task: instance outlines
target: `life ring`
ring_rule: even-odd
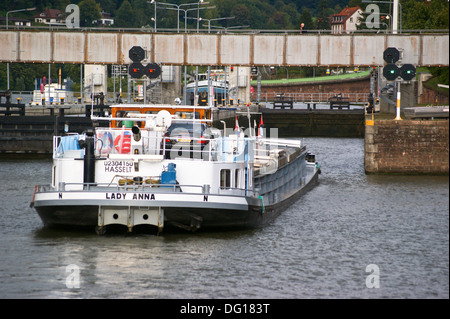
[[[109,154],[113,148],[114,144],[113,143],[113,138],[111,133],[109,132],[105,132],[103,133],[104,134],[100,133],[99,138],[102,142],[102,143],[100,151],[103,154]]]
[[[129,131],[124,131],[123,133],[118,135],[115,139],[114,142],[114,146],[117,151],[121,154],[129,154],[131,150],[131,132]]]

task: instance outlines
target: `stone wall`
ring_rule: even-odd
[[[403,120],[399,121],[391,120],[374,121],[374,125],[366,125],[365,130],[365,171],[369,174],[449,174],[449,121],[417,121]]]
[[[443,93],[436,90],[431,89],[425,86],[423,88],[422,94],[420,97],[420,101],[418,101],[422,104],[437,105],[448,105],[449,103],[449,98],[448,94]]]

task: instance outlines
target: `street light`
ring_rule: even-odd
[[[153,2],[155,6],[154,19],[154,32],[158,31],[156,29],[156,13],[157,9],[156,11],[157,7],[156,6],[157,4],[155,0],[151,0],[150,4],[153,4]]]
[[[215,6],[211,7],[200,7],[200,4],[209,4],[209,2],[204,2],[204,0],[199,0],[199,2],[193,3],[182,4],[178,5],[169,3],[158,2],[154,0],[152,0],[148,3],[156,5],[155,6],[155,14],[153,18],[152,19],[154,22],[154,29],[156,33],[156,14],[157,8],[169,10],[176,10],[177,12],[177,31],[179,34],[179,13],[180,11],[184,11],[185,19],[185,34],[187,31],[187,13],[188,11],[197,10],[199,13],[199,10],[204,9],[210,9],[215,8]],[[184,101],[185,105],[186,103],[186,94],[187,96],[186,89],[186,78],[187,69],[185,65],[184,69],[185,79],[184,93],[183,91]],[[188,6],[191,5],[197,5],[197,8],[185,9],[181,9],[182,6]],[[166,5],[175,7],[176,8],[168,7],[157,7],[157,4],[162,5]]]
[[[185,13],[185,34],[187,31],[187,19],[196,19],[198,21],[202,18],[188,18],[187,15],[188,11],[198,10],[197,11],[204,9],[213,9],[217,7],[215,6],[211,6],[209,7],[203,7],[199,8],[185,9],[186,10],[180,9],[183,10]],[[197,24],[197,34],[198,32],[198,22]]]
[[[366,0],[362,0],[362,3],[378,3],[389,4],[393,4],[393,8],[392,27],[392,33],[397,35],[398,27],[401,34],[402,26],[402,6],[399,0],[386,1]]]
[[[175,10],[177,11],[177,15],[179,15],[179,11],[184,11],[185,29],[185,34],[187,31],[187,19],[192,19],[190,18],[188,18],[187,15],[188,11],[194,11],[194,10],[198,11],[204,9],[212,9],[216,8],[216,6],[204,7],[195,8],[187,9],[181,9],[180,7],[184,5],[196,5],[201,3],[190,3],[188,4],[182,4],[178,6],[176,5],[178,8],[176,9],[168,7],[169,8],[159,7],[162,9],[171,10]],[[202,2],[204,5],[209,4],[209,2]],[[179,20],[178,22],[178,33],[179,31]],[[193,19],[200,19],[202,18],[191,18]],[[169,4],[167,3],[160,3],[163,4]]]
[[[8,17],[9,13],[19,12],[26,11],[32,11],[36,10],[36,7],[31,7],[33,8],[20,9],[16,10],[8,11],[6,15],[6,29],[8,29]]]
[[[213,25],[211,26],[212,28],[223,29],[225,33],[227,33],[229,29],[235,29],[244,28],[248,28],[249,26],[250,25],[234,26],[229,27],[215,26]]]
[[[209,4],[209,2],[207,2],[203,3],[203,0],[201,0],[197,3],[191,3],[176,5],[178,4],[164,3],[160,3],[158,4],[172,6],[176,7],[176,9],[172,8],[168,8],[160,7],[161,9],[172,10],[176,10],[177,12],[177,32],[179,32],[179,14],[180,10],[186,11],[182,9],[179,9],[183,6],[198,5],[201,3],[205,4]]]
[[[36,10],[36,7],[32,7],[32,8],[21,9],[9,11],[6,14],[6,28],[7,30],[9,26],[8,17],[9,13],[12,13],[26,11],[32,11]],[[9,71],[9,63],[7,63],[7,88],[8,92],[10,88]]]
[[[209,19],[202,19],[202,20],[208,21],[208,33],[210,33],[211,23],[211,21],[225,20],[229,19],[233,19],[236,17],[234,16],[230,17],[219,18]]]
[[[196,5],[199,7],[194,9],[197,10],[202,9],[204,8],[200,8],[200,4],[209,4],[209,2],[204,2],[204,0],[198,0],[200,1],[195,3],[181,4],[179,5],[175,4],[162,2],[158,2],[154,0],[152,0],[148,3],[156,5],[155,6],[155,11],[154,18],[151,19],[154,20],[154,28],[156,33],[156,14],[157,8],[161,9],[172,10],[176,10],[177,12],[177,32],[179,32],[179,11],[181,10],[185,11],[185,15],[187,10],[179,9],[183,6]],[[164,7],[157,7],[157,3],[159,5],[164,5],[173,6],[177,8]]]
[[[202,1],[204,0],[199,0],[198,6],[197,9],[197,34],[199,29],[200,13],[200,3],[204,2]]]
[[[208,66],[208,105],[211,106],[212,101],[213,97],[211,89],[211,68],[212,67]],[[209,19],[202,19],[208,21],[208,35],[210,32],[211,21],[216,21],[221,20],[232,19],[236,18],[233,16],[232,17],[228,17]],[[227,88],[226,85],[226,71],[225,73],[225,93]],[[200,17],[198,21],[197,19],[197,23],[198,23],[201,18]]]

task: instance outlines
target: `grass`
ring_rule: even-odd
[[[262,85],[267,84],[280,84],[297,83],[308,82],[327,81],[338,80],[343,79],[358,78],[364,77],[369,75],[370,71],[362,71],[362,72],[346,74],[332,75],[323,76],[311,78],[294,78],[290,79],[268,80],[262,80],[261,83]],[[257,82],[258,81],[252,81],[251,84],[256,86]]]
[[[447,95],[448,97],[449,93],[449,89],[447,88],[443,88],[438,86],[438,84],[442,84],[443,81],[439,78],[438,77],[434,77],[425,82],[425,86],[427,86],[439,92]]]

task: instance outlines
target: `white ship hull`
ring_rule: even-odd
[[[191,145],[186,149],[175,150],[172,145],[170,157],[165,145],[167,138],[158,130],[136,130],[98,128],[95,134],[80,136],[76,135],[54,139],[54,159],[51,185],[36,186],[31,205],[37,212],[46,226],[76,226],[96,228],[102,234],[110,225],[119,225],[130,231],[141,225],[151,226],[160,231],[175,228],[189,230],[227,228],[251,228],[263,226],[272,221],[284,210],[318,182],[319,167],[298,141],[267,140],[255,137],[232,136],[211,138],[202,148]],[[129,144],[122,144],[127,136]],[[91,143],[83,149],[78,146]],[[203,135],[199,142],[205,142]]]

